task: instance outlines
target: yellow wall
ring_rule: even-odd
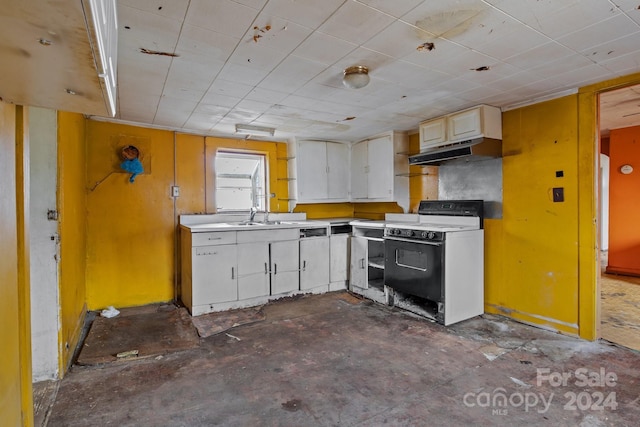
[[[87,258],[86,285],[87,305],[90,310],[102,309],[107,306],[125,307],[172,300],[174,295],[174,208],[170,188],[174,181],[174,136],[171,132],[88,120],[86,134],[87,156]],[[137,177],[134,183],[129,183],[129,174],[121,172],[119,153],[122,146],[133,144],[140,149],[145,172]]]
[[[72,360],[73,354],[81,335],[86,309],[86,291],[85,282],[87,238],[86,229],[86,168],[85,119],[81,114],[58,112],[58,186],[59,232],[62,237],[60,244],[60,275],[59,279],[60,309],[59,362],[60,360],[59,373],[63,376]]]
[[[486,287],[486,302],[489,310],[505,314],[517,319],[573,334],[578,334],[578,239],[578,101],[575,95],[510,111],[503,113],[503,220],[488,220],[486,233],[488,265]],[[564,187],[564,201],[555,204],[552,199],[552,188]]]
[[[111,305],[118,307],[134,306],[175,299],[179,262],[177,233],[179,214],[215,213],[214,155],[218,149],[246,150],[264,153],[267,157],[270,192],[276,195],[270,199],[271,212],[287,212],[288,184],[285,179],[287,170],[286,145],[282,143],[207,137],[88,120],[86,125],[87,167],[87,251],[86,290],[88,308],[94,310]],[[121,146],[135,144],[140,150],[145,172],[137,177],[134,183],[128,183],[128,174],[120,172],[118,152]],[[172,185],[180,186],[180,197],[174,200],[169,193]]]
[[[0,175],[0,234],[2,241],[0,248],[0,325],[0,341],[2,348],[0,355],[0,410],[3,425],[12,426],[23,425],[33,425],[32,408],[28,408],[25,401],[31,392],[31,382],[25,380],[23,367],[27,364],[30,368],[30,353],[25,354],[23,341],[25,332],[24,320],[29,314],[23,312],[29,307],[21,306],[20,284],[25,285],[25,272],[19,273],[20,251],[18,232],[18,217],[24,220],[24,206],[20,207],[15,193],[24,188],[16,173],[16,160],[23,158],[24,153],[16,155],[16,107],[0,102]]]

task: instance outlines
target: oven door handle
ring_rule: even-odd
[[[385,237],[384,240],[395,241],[404,242],[416,244],[424,244],[434,246],[442,246],[443,242],[436,242],[422,241],[409,239],[394,237]]]
[[[395,261],[396,265],[400,267],[407,268],[423,272],[427,272],[427,268],[425,268],[417,267],[405,264],[399,262],[398,257],[398,251],[396,248],[395,253]]]

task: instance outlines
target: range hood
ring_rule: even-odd
[[[417,154],[409,157],[409,165],[436,165],[446,161],[463,158],[468,161],[481,159],[501,157],[502,151],[502,145],[501,140],[483,137],[480,138],[462,141]]]

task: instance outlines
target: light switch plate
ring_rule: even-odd
[[[179,186],[172,186],[171,189],[171,193],[172,197],[179,197],[180,193],[180,189]]]
[[[564,189],[563,187],[559,187],[557,188],[553,188],[553,202],[563,202],[564,200]]]

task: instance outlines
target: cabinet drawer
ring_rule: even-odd
[[[208,246],[213,245],[236,244],[236,231],[226,231],[224,232],[212,232],[196,233],[192,233],[192,246]]]
[[[240,243],[267,242],[290,240],[295,240],[299,239],[299,228],[285,228],[287,229],[271,230],[263,230],[241,231],[237,232],[237,242]]]

